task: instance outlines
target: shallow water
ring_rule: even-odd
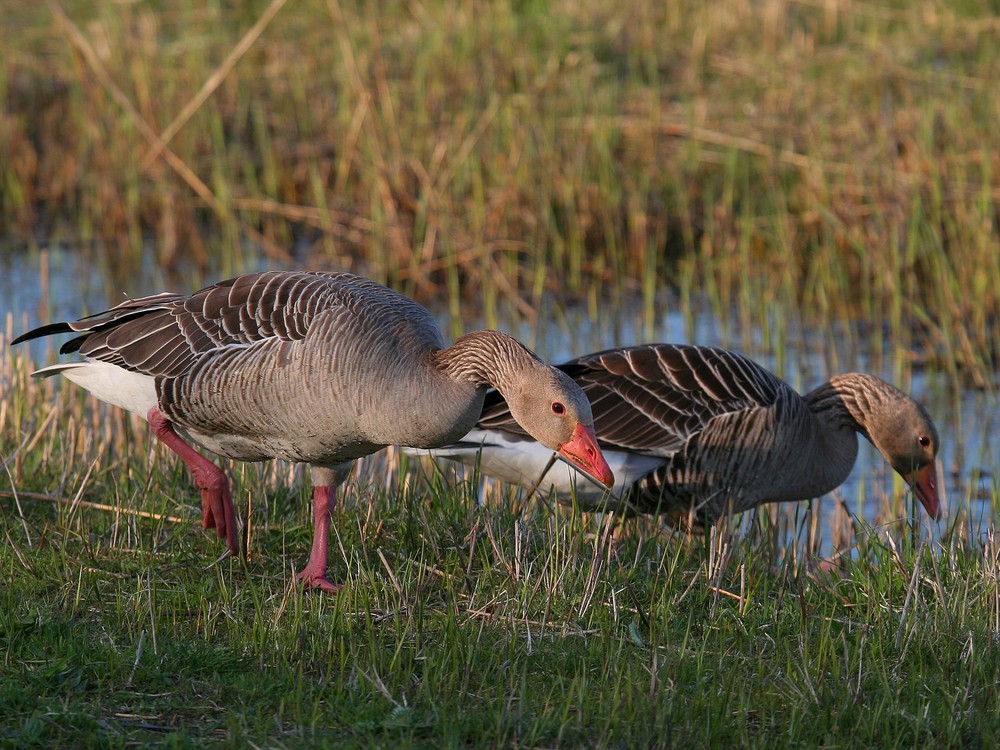
[[[914,370],[910,384],[898,383],[926,406],[938,426],[943,447],[939,472],[943,487],[944,521],[934,525],[921,513],[922,525],[934,537],[961,517],[966,533],[974,539],[984,534],[995,518],[993,503],[1000,480],[1000,441],[993,439],[1000,431],[1000,408],[995,394],[969,389],[956,392],[943,374],[928,370]],[[769,326],[782,331],[783,345],[773,349],[763,345],[768,338],[759,326],[747,332],[729,320],[721,320],[706,303],[684,315],[675,299],[666,294],[659,302],[651,340],[726,346],[746,353],[803,392],[823,381],[833,371],[864,370],[894,381],[890,368],[896,363],[893,351],[880,358],[859,350],[858,337],[803,328],[792,320],[772,321]],[[179,287],[167,288],[160,273],[144,273],[130,282],[128,288],[109,293],[103,273],[75,252],[51,249],[45,262],[47,286],[43,282],[41,255],[0,252],[0,313],[5,321],[9,312],[14,315],[14,335],[29,327],[58,320],[68,320],[112,306],[125,298],[165,291],[189,291]],[[559,316],[540,315],[534,324],[513,320],[499,325],[532,346],[545,360],[558,362],[589,351],[643,342],[650,325],[636,309],[603,310],[597,321],[583,309],[561,310]],[[862,508],[865,521],[875,522],[883,498],[892,492],[894,474],[864,439],[858,462],[848,480],[836,493],[855,514]],[[828,497],[818,505],[823,535],[829,527],[836,504]],[[46,342],[32,342],[30,349],[40,367],[51,349]],[[481,321],[468,321],[466,329],[481,327]],[[442,315],[442,328],[449,329]],[[824,549],[830,541],[824,536]]]

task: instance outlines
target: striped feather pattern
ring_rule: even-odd
[[[567,499],[572,491],[584,508],[617,507],[664,514],[668,520],[697,519],[710,522],[729,511],[742,512],[762,502],[803,500],[825,494],[846,480],[857,456],[857,431],[867,437],[900,474],[914,482],[918,470],[936,479],[932,466],[939,446],[936,428],[924,409],[910,397],[879,378],[860,373],[841,374],[804,397],[763,367],[733,351],[692,345],[650,344],[589,354],[558,366],[579,384],[591,402],[598,441],[613,466],[631,456],[656,456],[662,460],[619,489],[619,496],[610,498],[597,487],[560,481],[552,472],[538,485],[543,492],[555,491]],[[523,436],[500,394],[488,392],[476,434],[480,444],[445,448],[440,456],[477,464],[484,473],[529,487],[538,482],[551,454],[543,450],[531,455],[525,446],[512,440]],[[937,514],[936,491],[931,499],[924,500],[932,516]]]
[[[39,370],[37,376],[61,374],[102,399],[146,417],[158,439],[186,461],[201,492],[204,526],[216,529],[234,555],[239,552],[235,508],[223,472],[187,444],[189,439],[218,454],[241,460],[283,459],[310,464],[314,482],[314,538],[310,559],[299,579],[331,592],[338,588],[327,579],[327,534],[336,487],[348,475],[351,461],[392,444],[431,448],[457,441],[476,424],[488,385],[509,396],[512,412],[529,434],[608,486],[614,479],[595,440],[589,403],[579,387],[564,373],[541,362],[524,347],[498,330],[469,333],[447,348],[430,313],[415,302],[375,282],[346,273],[268,272],[237,277],[186,296],[165,294],[127,301],[108,311],[74,322],[57,324],[30,331],[13,343],[62,331],[80,333],[63,347],[63,352],[79,352],[84,359]]]
[[[409,314],[428,331],[435,330],[426,310],[410,300],[366,279],[347,274],[266,272],[239,277],[210,286],[192,295],[163,294],[128,301],[109,310],[65,325],[68,329],[84,334],[64,344],[61,353],[78,351],[81,355],[153,376],[174,377],[188,372],[200,355],[230,347],[241,347],[272,339],[295,341],[304,339],[316,316],[332,307],[342,306],[358,315],[370,297],[382,298]]]

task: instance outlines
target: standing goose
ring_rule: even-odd
[[[187,463],[201,492],[204,528],[215,528],[234,555],[239,553],[235,513],[226,475],[188,443],[233,459],[253,461],[277,458],[310,464],[314,489],[314,537],[309,561],[299,577],[307,585],[331,591],[340,589],[327,579],[327,535],[338,486],[346,479],[353,460],[392,444],[428,448],[454,443],[473,427],[480,414],[488,385],[502,393],[519,428],[607,486],[614,478],[595,440],[591,407],[581,390],[562,372],[545,364],[510,336],[487,330],[466,334],[447,349],[431,314],[419,304],[373,281],[345,273],[269,272],[242,276],[207,287],[189,296],[167,293],[127,301],[107,311],[73,322],[51,324],[28,332],[11,343],[57,333],[80,332],[61,347],[60,353],[80,352],[84,360],[43,368],[35,376],[63,375],[102,400],[138,414],[149,421],[154,435]]]
[[[536,444],[514,420],[502,394],[489,391],[476,429],[460,442],[429,453],[479,467],[483,474],[568,499],[573,491],[582,509],[627,509],[662,514],[673,524],[690,518],[711,523],[728,512],[739,513],[764,502],[796,501],[821,496],[843,483],[853,466],[859,449],[855,432],[864,435],[911,487],[929,514],[936,519],[940,516],[935,462],[939,441],[935,426],[921,404],[880,378],[860,373],[839,374],[803,397],[770,372],[737,353],[716,348],[685,345],[651,344],[590,354],[558,366],[581,386],[592,406],[597,439],[617,478],[611,493],[587,481],[579,481],[563,462],[552,464],[552,452]]]

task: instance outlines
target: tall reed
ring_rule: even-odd
[[[273,264],[353,268],[389,282],[422,299],[445,299],[455,313],[465,299],[481,299],[488,318],[504,298],[531,310],[545,294],[580,299],[595,309],[638,293],[651,321],[657,289],[686,283],[719,298],[720,312],[735,304],[741,329],[774,304],[816,321],[844,318],[887,321],[894,345],[945,361],[980,385],[989,384],[998,349],[1000,266],[996,221],[997,99],[989,95],[997,62],[988,19],[976,6],[933,2],[918,9],[796,2],[748,4],[734,0],[691,8],[639,1],[611,7],[589,0],[557,5],[435,2],[377,9],[336,0],[318,4],[273,2],[242,11],[133,3],[110,6],[71,1],[45,6],[14,0],[0,31],[3,91],[0,232],[29,238],[42,225],[111,257],[112,277],[140,268],[144,246],[164,266],[229,273],[255,266],[261,253]]]

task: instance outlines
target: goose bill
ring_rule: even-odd
[[[607,487],[612,487],[614,483],[614,475],[602,453],[597,441],[593,427],[579,424],[570,440],[562,445],[559,449],[559,454],[570,463]]]
[[[917,497],[931,517],[936,520],[940,520],[940,508],[937,487],[938,482],[935,464],[931,462],[910,474],[907,479]]]

